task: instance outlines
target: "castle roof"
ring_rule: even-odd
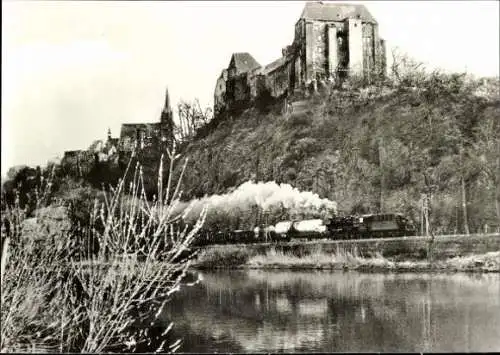
[[[236,69],[238,73],[241,73],[250,71],[257,68],[261,67],[261,65],[247,52],[243,52],[239,53],[233,53],[232,58],[231,56],[230,66],[233,65]]]
[[[377,23],[376,21],[364,5],[357,4],[335,3],[313,2],[307,2],[300,17],[302,19],[332,21],[342,21],[348,18],[359,18],[364,22]]]
[[[265,74],[266,74],[270,73],[284,65],[286,62],[286,58],[284,57],[280,57],[280,58],[265,66],[263,72]]]

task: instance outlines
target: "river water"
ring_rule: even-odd
[[[477,275],[457,274],[363,274],[352,272],[307,272],[250,270],[240,271],[202,272],[203,281],[195,286],[183,286],[159,316],[159,323],[163,328],[173,320],[174,326],[169,336],[170,340],[182,338],[181,352],[381,352],[500,351],[500,274]]]

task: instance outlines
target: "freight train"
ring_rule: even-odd
[[[311,240],[316,239],[324,239],[339,240],[396,237],[416,235],[416,230],[413,224],[402,214],[389,213],[385,214],[374,214],[334,217],[326,220],[316,219],[278,222],[275,226],[259,226],[252,230],[238,230],[226,232],[200,231],[194,245],[200,246],[214,244],[229,244],[275,242],[287,242],[292,240],[303,239]]]

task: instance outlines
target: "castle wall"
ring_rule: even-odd
[[[327,29],[327,43],[328,71],[328,77],[335,77],[336,72],[338,64],[338,52],[337,31],[337,27],[333,24],[328,24]]]
[[[306,21],[305,24],[305,64],[304,62],[305,68],[305,74],[304,72],[305,80],[305,84],[308,85],[313,78],[314,64],[314,26],[312,21]]]
[[[71,175],[78,176],[85,175],[89,173],[93,167],[96,161],[96,154],[92,151],[79,150],[77,151],[69,151],[65,152],[61,164],[63,168],[67,173]]]
[[[345,74],[349,64],[349,44],[348,40],[347,29],[342,27],[348,27],[343,25],[337,32],[337,45],[338,65],[339,73],[341,76]]]
[[[303,77],[302,69],[301,56],[299,55],[295,58],[294,62],[295,78],[296,78],[295,82],[294,89],[298,89],[299,88],[303,85],[304,81],[303,82],[304,75]]]
[[[71,175],[79,175],[80,168],[79,165],[79,157],[80,151],[66,151],[64,154],[63,158],[61,161],[61,165],[65,172]]]
[[[235,77],[230,77],[226,83],[226,89],[225,102],[227,107],[234,104],[240,106],[250,102],[252,98],[251,93],[251,80],[252,76],[248,75],[246,72]]]
[[[302,19],[297,22],[296,27],[294,43],[295,48],[295,76],[297,79],[295,88],[298,89],[302,87],[307,81],[307,68],[306,64],[307,60],[307,49],[306,40],[307,36],[306,31],[306,21]],[[310,55],[312,52],[310,48]]]
[[[237,102],[245,101],[249,99],[249,88],[247,84],[247,74],[243,74],[234,79],[234,100]]]
[[[288,62],[283,65],[268,73],[266,80],[267,86],[270,90],[273,97],[280,97],[288,91],[289,85],[289,68],[290,62]]]
[[[138,142],[140,148],[155,146],[159,145],[161,137],[168,132],[163,131],[161,123],[141,123],[137,124],[122,124],[120,136],[120,150],[125,151],[131,151],[135,146],[136,142]]]
[[[315,21],[313,24],[313,44],[314,48],[313,55],[313,68],[314,74],[312,79],[320,80],[318,79],[323,78],[327,75],[327,36],[326,23],[321,21]]]
[[[266,91],[267,87],[266,78],[266,76],[261,74],[258,72],[255,73],[249,77],[248,84],[249,84],[250,96],[255,99],[256,98]]]
[[[294,44],[295,43],[300,43],[305,40],[305,22],[304,20],[300,20],[296,23],[295,28]]]
[[[375,54],[374,63],[374,68],[376,75],[380,75],[384,72],[383,69],[383,65],[382,50],[381,41],[379,35],[379,31],[378,26],[373,26],[373,34],[374,56]]]
[[[386,45],[385,40],[381,39],[380,40],[380,64],[381,68],[380,68],[382,75],[386,75],[387,66],[386,57]]]
[[[346,20],[348,24],[349,60],[349,68],[352,74],[363,75],[363,30],[362,23],[361,19],[354,19],[350,18]]]
[[[363,25],[360,19],[354,19],[355,23],[349,24],[349,20],[343,21],[311,21],[305,22],[305,35],[303,39],[306,53],[303,60],[305,63],[303,72],[299,71],[301,60],[300,54],[294,59],[300,63],[296,65],[295,74],[296,77],[307,83],[314,79],[319,80],[329,78],[332,74],[336,74],[338,69],[351,69],[350,64],[351,51],[354,55],[351,65],[357,68],[356,72],[362,74],[363,67],[374,68],[373,24],[366,24],[366,38],[363,37]],[[300,25],[296,25],[296,35],[300,35]],[[365,46],[368,50],[363,51],[363,40],[367,43]],[[296,38],[296,42],[302,39]],[[371,52],[368,48],[372,48]]]
[[[295,64],[294,57],[290,55],[287,59],[287,65],[288,85],[288,93],[293,93],[294,91],[297,79],[295,75]]]
[[[260,76],[261,75],[255,74],[257,75],[253,75],[248,78],[248,83],[250,92],[250,96],[253,98],[256,98],[259,94],[259,82],[261,81]]]
[[[96,154],[94,152],[86,151],[82,151],[80,155],[79,156],[79,162],[82,175],[83,174],[89,174],[96,162],[97,158]]]
[[[366,77],[370,77],[375,69],[375,48],[373,24],[369,23],[363,23],[362,26],[362,32],[363,48],[362,46],[363,54],[363,72]]]
[[[214,94],[214,108],[216,112],[219,112],[221,108],[225,105],[226,101],[225,97],[226,91],[226,81],[222,75],[217,79],[216,86]]]

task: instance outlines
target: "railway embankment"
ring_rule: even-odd
[[[366,272],[390,271],[395,272],[425,272],[429,271],[448,272],[500,272],[500,233],[488,234],[452,235],[436,236],[433,241],[427,237],[413,237],[338,241],[325,240],[305,241],[294,241],[287,243],[271,243],[224,245],[216,245],[200,248],[194,267],[202,269],[237,268],[278,269],[317,269],[354,270]]]

